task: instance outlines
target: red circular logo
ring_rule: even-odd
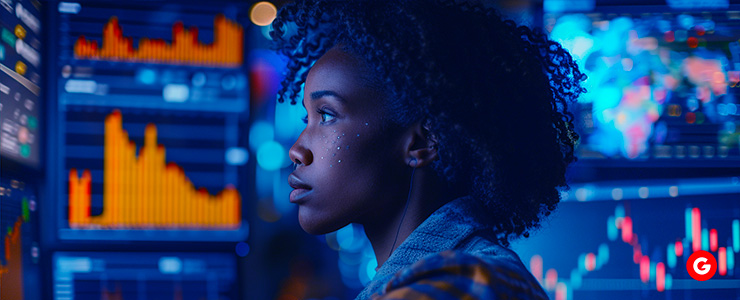
[[[700,281],[705,281],[713,277],[716,272],[718,267],[717,262],[714,256],[708,251],[701,250],[693,253],[689,258],[686,265],[689,275],[694,279]]]

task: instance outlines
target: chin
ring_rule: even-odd
[[[299,208],[298,220],[301,227],[304,231],[310,234],[315,235],[320,235],[330,233],[336,231],[349,224],[350,223],[345,224],[342,226],[336,222],[332,222],[329,220],[323,220],[314,216],[305,216],[301,213]]]

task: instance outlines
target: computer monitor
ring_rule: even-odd
[[[53,255],[53,294],[55,300],[78,299],[238,299],[236,282],[235,259],[234,254],[202,253],[154,253],[142,252],[136,253],[61,252]]]
[[[247,229],[242,202],[246,196],[248,182],[240,170],[246,165],[247,156],[242,125],[248,117],[249,95],[244,60],[244,29],[240,22],[247,11],[237,4],[204,5],[198,4],[115,4],[92,1],[60,2],[58,7],[57,48],[58,114],[55,134],[59,136],[57,147],[60,162],[53,171],[58,178],[58,235],[60,239],[182,241],[186,240],[239,241],[246,238]]]
[[[723,299],[737,297],[738,271],[735,263],[740,256],[740,173],[738,90],[740,63],[740,26],[740,10],[679,11],[663,6],[636,6],[632,7],[597,7],[594,11],[581,13],[549,13],[545,15],[545,26],[551,37],[570,51],[588,78],[586,82],[587,91],[573,107],[581,139],[578,149],[579,161],[569,170],[570,190],[562,190],[560,207],[529,238],[516,241],[512,246],[553,299]],[[716,275],[709,281],[698,281],[689,276],[687,265],[690,255],[699,250],[709,251],[717,260]]]
[[[737,10],[678,11],[665,7],[646,6],[642,7],[606,7],[583,13],[546,13],[544,24],[551,38],[570,51],[582,71],[589,78],[584,82],[588,92],[583,94],[572,107],[581,139],[577,154],[582,161],[600,165],[680,168],[733,167],[740,167],[740,103],[738,99],[738,85],[740,81],[740,29],[736,25],[740,17]]]
[[[40,113],[44,106],[39,101],[42,90],[41,86],[43,70],[41,51],[42,45],[42,24],[40,17],[41,4],[37,1],[22,0],[16,1],[2,0],[0,8],[0,157],[10,162],[37,169],[40,163],[40,143],[42,139],[40,128]]]

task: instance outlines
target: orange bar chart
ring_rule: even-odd
[[[23,217],[19,217],[12,228],[10,228],[4,240],[4,245],[5,249],[4,256],[7,265],[0,265],[0,299],[23,299],[24,292],[23,291],[23,270],[21,236],[21,227],[23,223]]]
[[[203,44],[198,39],[198,28],[194,27],[185,30],[183,22],[176,22],[172,29],[172,43],[159,39],[141,38],[138,43],[138,49],[134,49],[133,38],[123,36],[123,31],[117,17],[113,16],[104,27],[101,46],[94,40],[89,40],[80,35],[74,46],[74,58],[81,59],[155,63],[219,67],[237,67],[243,64],[243,38],[244,34],[242,26],[222,15],[217,15],[214,20],[214,40],[212,44]]]
[[[128,134],[122,127],[122,114],[117,110],[106,116],[104,142],[103,202],[103,212],[96,216],[91,216],[91,174],[89,170],[85,170],[80,173],[74,168],[69,171],[69,227],[75,229],[205,229],[235,230],[241,226],[241,196],[233,186],[228,186],[216,195],[209,194],[204,188],[196,189],[181,167],[174,163],[166,163],[164,146],[157,144],[157,127],[151,123],[146,126],[144,144],[137,157],[135,144],[130,141]]]

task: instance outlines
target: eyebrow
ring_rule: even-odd
[[[319,90],[321,91],[316,91],[311,93],[311,99],[312,101],[326,96],[330,96],[335,98],[339,100],[341,103],[345,104],[347,103],[345,99],[336,93],[336,92],[328,90]]]

